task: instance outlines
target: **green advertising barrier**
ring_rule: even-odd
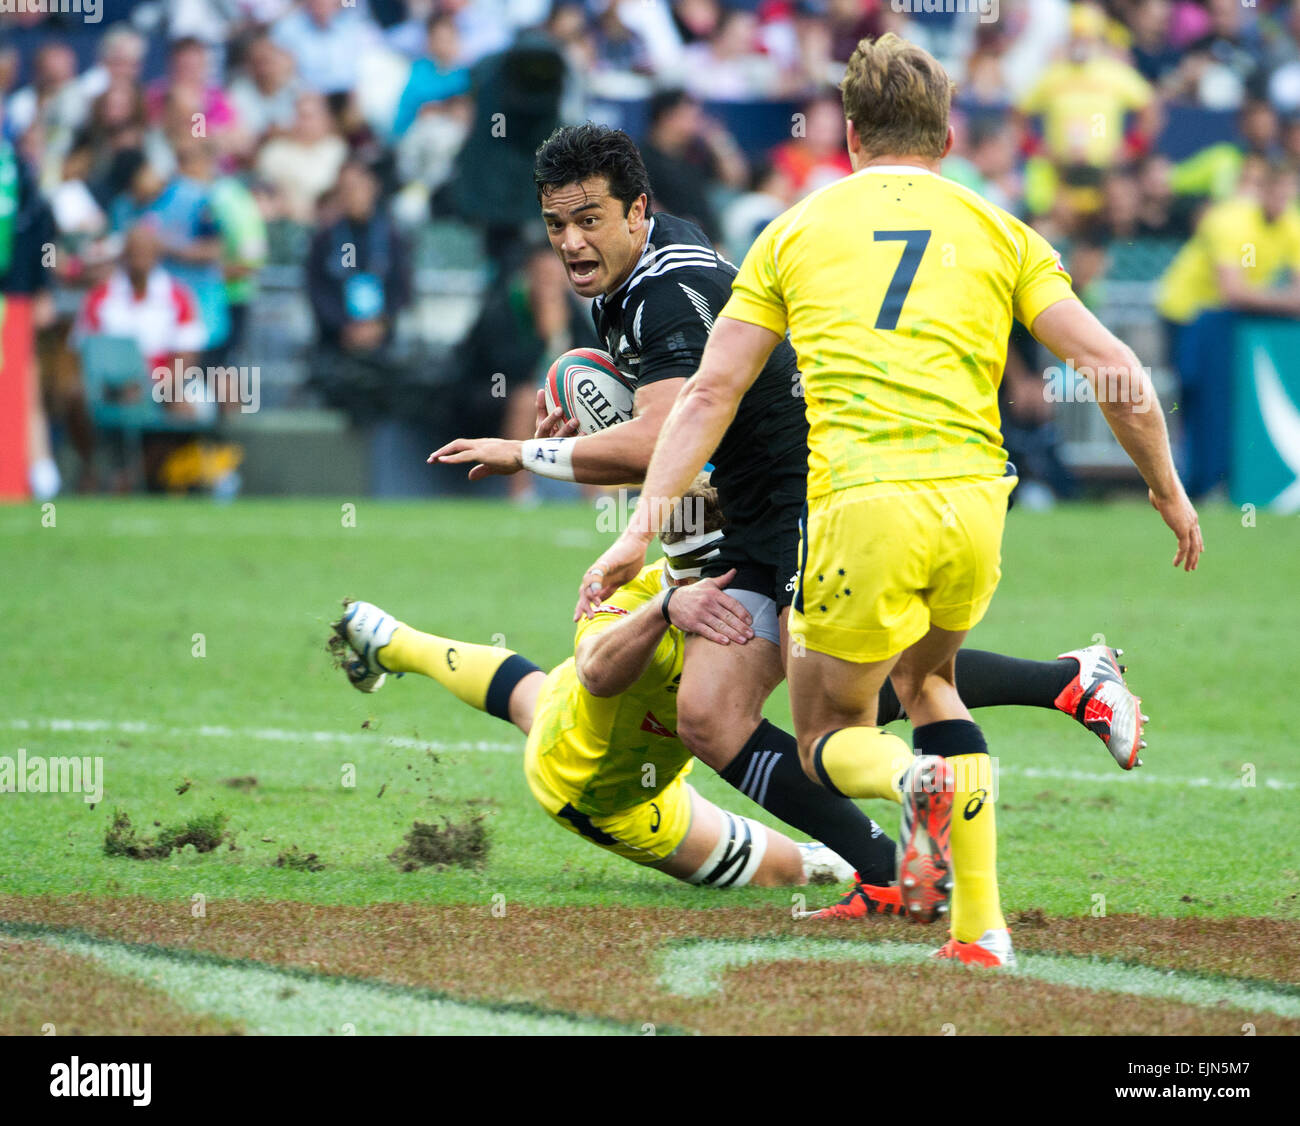
[[[1236,329],[1232,413],[1233,417],[1230,492],[1235,504],[1251,504],[1286,514],[1300,512],[1300,321],[1244,317],[1238,319]]]

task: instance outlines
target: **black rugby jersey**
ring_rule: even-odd
[[[699,227],[669,214],[654,213],[646,245],[631,275],[617,291],[596,298],[592,307],[597,332],[619,369],[639,386],[666,379],[691,377],[697,369],[715,319],[729,299],[736,267],[716,253]],[[714,467],[712,480],[728,523],[728,537],[769,514],[774,496],[803,497],[807,467],[807,425],[795,354],[787,339],[780,341],[753,386],[743,396],[735,418],[710,460]]]

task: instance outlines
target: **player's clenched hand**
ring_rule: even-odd
[[[1173,561],[1175,567],[1182,565],[1187,572],[1196,570],[1199,558],[1204,550],[1204,543],[1196,510],[1184,492],[1169,498],[1159,496],[1149,489],[1149,497],[1153,506],[1160,514],[1165,522],[1178,538],[1178,549]]]
[[[457,439],[434,451],[427,459],[427,463],[456,464],[475,462],[468,475],[470,480],[478,480],[491,475],[510,475],[522,469],[522,444],[517,441],[493,438],[478,439]]]
[[[583,575],[573,621],[579,621],[583,616],[591,618],[604,599],[635,577],[644,565],[649,541],[637,536],[629,530],[624,532],[611,548],[606,551]]]
[[[565,421],[562,408],[558,407],[553,411],[547,411],[545,389],[538,389],[536,402],[537,416],[534,437],[538,439],[561,437],[560,438],[577,436],[579,427],[577,419]]]
[[[668,614],[672,624],[686,632],[696,634],[719,644],[743,644],[754,636],[751,616],[742,604],[723,592],[723,588],[731,582],[736,573],[734,568],[720,577],[704,579],[688,586],[675,588],[668,606]]]

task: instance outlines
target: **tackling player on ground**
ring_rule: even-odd
[[[626,533],[583,577],[577,612],[587,613],[640,569],[661,514],[709,457],[789,331],[803,374],[810,431],[807,510],[791,630],[804,653],[788,663],[792,706],[804,767],[831,792],[904,804],[904,850],[899,873],[908,912],[925,922],[952,908],[952,939],[939,954],[981,964],[1006,965],[1013,957],[996,883],[994,814],[987,745],[957,691],[959,647],[988,606],[1000,576],[1000,546],[1009,489],[996,400],[1013,316],[1092,382],[1108,422],[1150,486],[1150,499],[1179,539],[1175,563],[1194,570],[1203,548],[1197,518],[1173,467],[1164,420],[1148,377],[1133,354],[1078,302],[1058,257],[1040,234],[937,172],[950,147],[951,80],[928,54],[891,35],[858,45],[842,87],[854,174],[816,192],[773,222],[750,249],[699,365],[662,429],[641,500]],[[877,728],[877,695],[888,677],[913,722],[917,759],[902,740]],[[1096,372],[1123,372],[1125,395],[1096,388]]]
[[[354,687],[375,692],[389,673],[415,672],[440,682],[466,704],[513,723],[526,735],[525,773],[532,794],[554,821],[600,847],[690,883],[719,887],[798,885],[821,875],[837,881],[849,878],[851,867],[822,844],[797,844],[777,831],[715,806],[685,781],[694,759],[675,731],[686,631],[735,629],[726,622],[738,607],[723,591],[734,574],[700,581],[700,565],[678,521],[663,533],[666,558],[651,565],[576,630],[575,655],[546,675],[529,660],[509,650],[417,631],[370,603],[350,601],[330,640]],[[723,523],[715,492],[703,478],[685,495],[700,502],[703,536],[716,535]],[[882,889],[859,913],[902,913],[897,887]],[[894,843],[871,821],[866,822],[883,859],[891,861]]]

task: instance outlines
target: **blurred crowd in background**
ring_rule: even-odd
[[[28,452],[32,490],[207,487],[229,481],[235,460],[193,440],[236,433],[250,404],[232,391],[155,404],[113,390],[159,368],[257,366],[262,412],[340,411],[351,427],[378,436],[377,459],[413,456],[458,433],[532,434],[534,390],[555,354],[593,339],[588,315],[547,247],[531,180],[532,151],[558,124],[591,118],[626,127],[641,144],[659,208],[694,220],[737,263],[764,224],[807,193],[850,171],[836,85],[858,40],[893,30],[934,52],[955,78],[957,145],[943,172],[1030,221],[1063,251],[1080,295],[1106,319],[1132,317],[1145,362],[1166,365],[1176,390],[1178,332],[1228,303],[1192,261],[1199,224],[1218,206],[1264,198],[1284,271],[1300,268],[1293,167],[1300,161],[1300,0],[1115,0],[1087,5],[1058,0],[558,0],[102,0],[97,24],[76,13],[0,13],[0,283],[16,327],[6,333],[8,373],[30,335]],[[1086,434],[1064,443],[1031,339],[1014,338],[1003,395],[1008,445],[1040,502],[1076,496],[1088,465]],[[1193,493],[1211,492],[1223,478],[1217,461],[1197,467]],[[122,446],[117,431],[145,434],[139,448]],[[90,346],[104,336],[126,343],[118,352]]]

